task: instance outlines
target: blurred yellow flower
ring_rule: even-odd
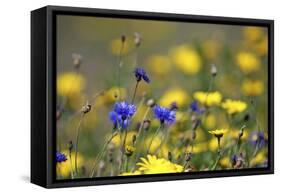
[[[124,88],[113,87],[103,93],[105,94],[103,95],[96,99],[96,100],[95,104],[98,105],[110,104],[115,102],[120,99],[122,100],[122,99],[126,98],[126,89]]]
[[[240,68],[243,73],[248,74],[256,71],[259,70],[261,65],[260,62],[259,58],[254,54],[249,52],[239,52],[236,57],[236,60],[237,64]]]
[[[259,152],[252,160],[251,158],[250,165],[252,167],[253,167],[257,165],[261,165],[265,163],[267,160],[268,159],[267,154],[265,151],[263,151]]]
[[[208,131],[209,133],[214,135],[215,137],[220,138],[229,130],[225,129],[213,129],[215,130],[210,130]]]
[[[203,52],[203,54],[207,59],[212,60],[216,58],[218,54],[220,48],[220,44],[216,41],[212,40],[206,40],[208,41],[203,42],[202,46]]]
[[[268,53],[268,37],[266,36],[264,36],[261,40],[254,45],[254,48],[257,53],[262,56],[266,56]]]
[[[137,170],[133,172],[125,172],[120,175],[121,176],[128,176],[137,175],[141,175],[141,172],[138,170]]]
[[[244,80],[242,84],[242,88],[241,88],[244,95],[249,96],[256,96],[261,95],[264,91],[264,86],[262,81],[258,80],[251,80],[248,79]]]
[[[202,142],[204,143],[197,143],[193,145],[193,148],[192,146],[188,146],[186,150],[184,150],[188,153],[191,152],[189,153],[198,154],[204,152],[208,150],[208,143],[206,142]]]
[[[139,170],[144,172],[144,174],[153,174],[166,173],[170,173],[183,172],[184,169],[183,166],[173,163],[163,158],[158,158],[154,155],[147,155],[147,159],[143,158],[141,158],[141,161],[143,161],[136,164],[139,166]]]
[[[187,104],[188,104],[189,100],[189,97],[185,90],[184,90],[180,88],[172,88],[164,93],[164,95],[160,98],[159,103],[162,106],[168,107],[170,106],[172,102],[176,102],[178,107],[182,107]]]
[[[120,54],[121,46],[122,48],[122,43],[121,38],[117,38],[117,39],[112,40],[110,44],[110,50],[113,55],[119,56]],[[127,38],[127,39],[123,44],[124,44],[123,47],[121,55],[125,55],[128,54],[128,53],[133,47],[132,41],[131,40]]]
[[[128,145],[126,145],[125,148],[125,154],[128,156],[130,156],[135,152],[136,148],[132,146]]]
[[[132,140],[134,135],[136,135],[136,132],[131,132],[131,131],[127,133],[126,141],[125,143],[128,145],[132,144]],[[121,142],[120,137],[119,135],[115,136],[111,141],[111,143],[112,143],[117,147],[119,147],[123,142]]]
[[[208,114],[205,119],[206,120],[203,120],[205,127],[210,129],[215,127],[216,125],[216,116],[213,114]]]
[[[247,108],[247,104],[244,102],[239,100],[235,100],[227,99],[222,103],[222,108],[224,108],[227,112],[229,114],[234,114],[242,112]]]
[[[76,169],[75,168],[75,161],[74,157],[75,155],[74,153],[71,154],[71,161],[70,158],[68,154],[67,156],[68,160],[64,162],[60,163],[57,163],[56,169],[57,175],[62,177],[67,178],[71,177],[71,167],[72,165],[72,170]],[[81,154],[79,152],[77,155],[77,166],[79,170],[81,168],[84,161],[84,160]],[[61,152],[64,153],[70,153],[66,150],[65,150]],[[71,162],[71,164],[70,165],[70,160]]]
[[[157,136],[153,139],[151,146],[150,147],[150,151],[151,153],[155,153],[157,150],[158,149],[159,149],[161,143],[161,139]],[[168,152],[168,149],[166,144],[162,145],[162,146],[159,154],[163,156],[166,156]],[[147,146],[145,146],[147,149],[151,141],[152,137],[152,136],[148,137],[147,137],[145,141],[145,145]]]
[[[240,131],[239,129],[233,129],[235,130],[231,130],[230,133],[228,133],[230,137],[234,139],[238,139]],[[240,138],[243,140],[247,140],[249,136],[249,134],[248,129],[244,129],[243,134],[244,135]]]
[[[245,39],[250,42],[255,42],[259,40],[263,34],[263,30],[262,27],[245,27],[243,30],[243,34]]]
[[[209,149],[213,152],[218,150],[218,142],[216,138],[212,138],[209,142],[208,147],[209,145]],[[220,141],[220,145],[222,146],[226,143],[225,142],[223,137]]]
[[[171,68],[172,68],[171,63],[169,57],[161,55],[156,55],[149,57],[146,63],[147,63],[147,65],[150,69],[152,73],[157,74],[155,75],[163,76],[170,72]]]
[[[231,161],[229,157],[225,156],[226,157],[221,158],[219,161],[220,166],[223,168],[230,168],[231,166]]]
[[[183,45],[171,49],[170,54],[172,61],[176,66],[179,69],[184,73],[188,75],[192,75],[197,74],[200,70],[202,65],[202,61],[200,56],[196,50],[190,46],[188,46]]]
[[[84,88],[86,83],[84,77],[81,75],[74,72],[68,72],[60,74],[59,73],[57,80],[57,91],[58,95],[67,97],[71,97],[76,95],[80,93]]]
[[[222,96],[218,91],[212,92],[207,93],[207,92],[198,91],[193,94],[194,99],[203,105],[208,106],[212,106],[219,105],[221,103],[222,97]]]

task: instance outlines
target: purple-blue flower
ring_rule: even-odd
[[[250,134],[249,138],[249,142],[254,146],[258,146],[258,148],[260,148],[266,145],[267,144],[267,140],[265,136],[264,132],[258,131],[254,131]]]
[[[66,161],[67,159],[66,155],[62,153],[58,152],[56,152],[56,162],[59,163]]]
[[[204,113],[205,110],[202,108],[200,108],[197,102],[198,101],[193,101],[192,103],[191,101],[190,107],[191,111],[197,113],[202,114],[200,113]]]
[[[130,118],[135,114],[136,110],[136,106],[125,101],[121,101],[123,102],[116,102],[114,106],[112,111],[109,114],[109,118],[110,120],[113,124],[114,125],[114,129],[121,127],[123,129],[127,128],[128,125],[130,121]]]
[[[169,109],[164,107],[158,106],[160,105],[155,105],[154,110],[154,116],[159,120],[161,124],[162,124],[166,123],[165,124],[169,125],[173,124],[176,120],[176,111],[174,110]]]
[[[138,82],[142,80],[144,80],[146,83],[150,83],[150,80],[147,74],[144,69],[140,67],[136,67],[134,71],[135,76],[137,81]]]

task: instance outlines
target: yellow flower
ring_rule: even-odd
[[[261,40],[254,45],[254,48],[257,53],[262,56],[266,56],[268,53],[268,37],[266,36],[264,36]]]
[[[185,150],[187,153],[192,152],[190,153],[196,154],[201,153],[207,151],[208,147],[208,145],[205,141],[204,143],[197,143],[193,145],[193,148],[192,146],[188,146],[186,150]]]
[[[224,168],[230,168],[231,166],[231,161],[229,157],[224,157],[220,159],[219,162],[220,166]]]
[[[143,161],[136,164],[139,166],[139,170],[144,172],[144,174],[153,174],[166,173],[170,173],[183,172],[184,169],[183,166],[173,163],[163,158],[158,158],[154,155],[147,155],[147,159],[143,158],[141,158],[141,161]]]
[[[259,152],[252,160],[251,158],[250,165],[252,167],[253,167],[257,165],[260,165],[265,163],[268,157],[267,158],[267,153],[264,151]]]
[[[170,72],[171,68],[171,64],[170,59],[166,56],[158,55],[154,55],[156,56],[151,56],[147,61],[147,65],[151,70],[151,72],[156,74],[157,75],[161,76],[165,75]]]
[[[83,76],[74,72],[67,72],[59,75],[57,79],[57,94],[61,96],[72,97],[78,94],[84,89],[85,85],[85,80]]]
[[[178,107],[182,107],[188,103],[189,99],[189,97],[187,93],[183,89],[179,88],[173,88],[169,90],[161,97],[161,98],[159,102],[160,105],[163,106],[168,107],[170,106],[172,102],[176,102]]]
[[[69,155],[67,155],[67,160],[65,162],[59,163],[58,163],[56,168],[57,176],[61,176],[62,177],[67,178],[71,177],[71,165],[74,172],[75,168],[75,155],[73,152],[71,155],[71,160],[70,159]],[[77,166],[79,170],[81,168],[84,161],[83,157],[78,152],[77,157]],[[70,153],[66,150],[65,150],[61,152],[64,153]],[[70,161],[73,161],[71,163],[70,165]]]
[[[137,175],[141,175],[141,172],[137,170],[133,172],[125,172],[120,175],[121,176],[128,176]]]
[[[198,91],[193,94],[194,99],[203,105],[209,106],[213,106],[218,105],[221,103],[222,97],[222,96],[218,91],[212,92],[207,93],[207,92]]]
[[[119,135],[115,136],[111,141],[111,143],[112,143],[117,147],[118,147],[124,142],[121,142],[120,137]],[[127,133],[126,142],[124,143],[129,144],[133,143],[132,142],[133,136],[136,135],[136,132],[129,132]]]
[[[126,91],[125,88],[112,87],[112,88],[108,89],[110,90],[105,91],[104,95],[101,96],[97,98],[95,104],[97,105],[110,104],[115,102],[120,99],[121,99],[121,100],[125,98],[127,94],[126,95]]]
[[[179,69],[184,73],[188,75],[192,75],[197,74],[200,70],[202,65],[202,61],[200,56],[196,50],[190,46],[186,46],[182,45],[172,49],[170,52],[170,54],[172,61],[176,66]]]
[[[236,100],[226,99],[226,101],[222,103],[222,108],[224,108],[226,110],[228,114],[234,114],[242,112],[247,108],[247,104],[245,102],[238,100]]]
[[[259,40],[263,34],[263,29],[260,27],[245,27],[243,30],[243,34],[246,40],[250,42],[255,42]]]
[[[210,128],[214,128],[216,125],[217,119],[216,121],[216,116],[213,114],[208,114],[205,119],[206,120],[203,120],[205,126],[210,129]]]
[[[261,63],[260,65],[260,61],[258,57],[252,53],[248,52],[241,52],[237,54],[236,59],[237,64],[240,68],[243,73],[248,74],[256,71],[260,69]]]
[[[150,143],[152,138],[152,137],[153,136],[147,137],[145,141],[145,148],[148,148],[150,144],[150,150],[151,153],[155,153],[157,150],[158,149],[159,149],[161,143],[161,139],[160,138],[156,136],[153,140],[151,146]],[[165,143],[164,146],[163,144],[159,153],[160,155],[164,157],[165,156],[167,155],[168,151],[167,145]],[[156,124],[159,125],[159,124],[160,123]]]
[[[219,138],[223,137],[223,135],[229,130],[225,129],[213,129],[215,130],[210,130],[208,131],[209,133],[214,135],[215,137]]]
[[[241,88],[244,95],[249,96],[257,96],[262,94],[264,90],[264,86],[262,81],[258,80],[252,80],[246,79],[248,80],[244,80],[242,84],[242,88]]]
[[[110,44],[110,50],[112,54],[117,56],[120,55],[120,51],[122,46],[122,43],[121,38],[119,38],[112,40],[112,42]],[[133,48],[132,42],[131,40],[127,38],[127,40],[123,43],[123,47],[121,55],[125,55],[129,53],[128,52]]]

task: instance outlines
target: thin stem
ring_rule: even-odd
[[[118,133],[117,131],[113,133],[112,134],[109,138],[104,144],[101,151],[100,152],[97,156],[97,157],[95,161],[91,172],[90,177],[93,177],[95,172],[96,167],[100,160],[103,156],[108,145],[112,140]]]
[[[70,161],[69,159],[70,163],[70,167],[71,177],[72,180],[74,177],[72,164],[72,155],[71,157],[72,153],[73,152],[69,151],[69,157]]]
[[[152,137],[147,150],[147,155],[150,151],[150,149],[153,141],[155,137],[156,137],[163,125],[162,122],[159,127],[157,129],[153,136],[154,137]]]
[[[132,105],[134,102],[135,98],[138,86],[140,81],[137,81],[135,86],[133,95],[131,103]]]
[[[164,130],[163,129],[164,133],[162,136],[161,141],[161,142],[159,146],[156,150],[156,151],[155,155],[158,155],[162,148],[162,147],[166,141],[168,136],[168,129]]]
[[[141,121],[141,122],[140,126],[138,130],[137,137],[140,136],[143,126],[143,122],[144,122],[150,110],[150,106],[148,106],[144,115]]]
[[[125,129],[125,135],[124,135],[122,147],[120,148],[121,152],[121,158],[120,171],[122,170],[124,159],[125,148],[126,144],[127,134],[127,129]]]
[[[218,154],[216,161],[213,167],[212,166],[212,170],[216,170],[216,168],[220,159],[222,154],[221,153],[221,147],[220,142],[220,138],[219,137],[217,138],[218,142],[218,150],[217,154]]]
[[[121,83],[120,78],[121,80],[120,76],[121,78],[121,74],[122,58],[122,54],[124,46],[124,41],[122,41],[122,42],[118,58],[118,69],[117,73],[118,72],[117,74],[118,88],[119,95],[118,96],[119,101],[121,98],[121,93],[120,89]]]
[[[76,138],[75,153],[75,172],[77,176],[78,173],[77,161],[78,149],[78,144],[79,140],[80,132],[81,125],[85,114],[83,113],[82,112],[80,119],[76,130],[77,132]]]

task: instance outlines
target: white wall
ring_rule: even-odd
[[[234,0],[230,1],[220,0],[196,0],[192,1],[184,0],[159,1],[131,0],[104,0],[100,1],[88,0],[73,1],[65,0],[56,1],[54,0],[45,1],[41,0],[1,0],[0,35],[0,107],[0,193],[16,192],[21,193],[25,192],[32,193],[48,192],[73,193],[81,192],[86,193],[128,193],[132,194],[139,193],[190,193],[251,193],[265,193],[271,189],[277,189],[281,179],[280,170],[280,153],[281,141],[279,141],[281,124],[278,118],[281,113],[281,105],[279,99],[281,96],[279,83],[281,82],[280,55],[280,40],[281,28],[280,24],[281,18],[280,7],[277,0],[256,1]],[[165,182],[118,185],[110,186],[88,187],[51,190],[45,190],[29,183],[29,169],[30,116],[30,34],[30,11],[36,8],[47,5],[61,5],[118,9],[148,11],[166,12],[192,14],[225,16],[275,19],[275,73],[276,77],[275,82],[276,87],[275,96],[275,113],[276,117],[275,136],[276,141],[275,146],[276,150],[275,155],[275,175],[208,179]]]

